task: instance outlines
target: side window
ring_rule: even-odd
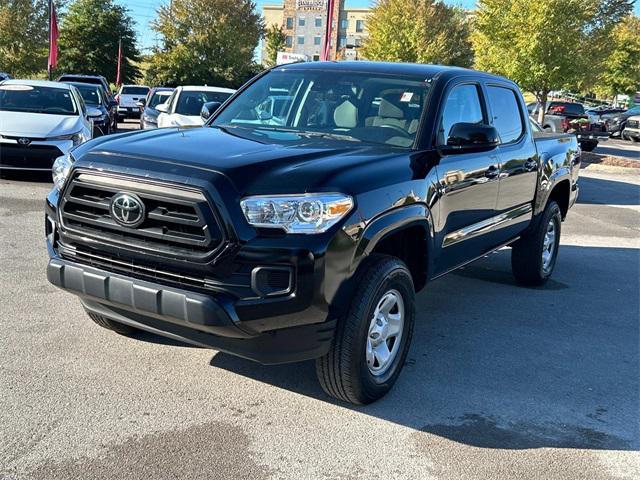
[[[487,86],[488,98],[493,117],[492,123],[499,133],[501,143],[505,144],[515,141],[522,135],[524,128],[519,104],[515,92],[508,88],[493,86]]]
[[[438,145],[444,145],[450,133],[452,126],[457,123],[475,123],[479,124],[484,122],[484,118],[477,84],[463,84],[455,87],[450,91],[445,103],[440,124],[440,129],[438,133]]]

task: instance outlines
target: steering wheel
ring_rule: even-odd
[[[407,138],[411,137],[411,134],[410,134],[406,131],[400,127],[395,125],[377,125],[380,127],[385,128],[389,128],[399,133],[403,136]]]

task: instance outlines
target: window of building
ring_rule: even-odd
[[[345,47],[347,42],[347,38],[343,36],[339,38],[339,45],[338,43],[339,48],[343,48]]]
[[[315,36],[314,39],[314,45],[321,45],[321,36]]]
[[[304,36],[298,36],[297,41],[298,45],[303,45],[304,43]]]
[[[355,37],[354,42],[354,43],[356,47],[360,47],[362,44],[362,38],[360,37]]]
[[[305,25],[305,18],[301,17],[298,20],[298,24],[300,27],[304,27]]]
[[[524,128],[519,106],[514,92],[507,88],[493,86],[489,86],[487,90],[489,103],[490,103],[493,116],[493,124],[500,136],[501,143],[509,143],[515,141],[522,135]]]
[[[349,25],[349,20],[347,19],[342,19],[340,22],[340,28],[345,30],[348,29]]]
[[[356,20],[356,32],[363,32],[364,30],[364,20]]]
[[[319,18],[315,18],[315,27],[321,27],[322,25],[322,18],[318,17]]]
[[[286,36],[285,39],[285,43],[286,47],[291,47],[293,43],[293,40],[291,36]]]
[[[316,55],[313,55],[313,61],[319,61],[320,57],[318,54],[314,54]]]
[[[286,28],[288,29],[292,29],[293,27],[293,17],[287,17],[286,22]]]

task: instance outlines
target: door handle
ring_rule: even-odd
[[[537,169],[538,165],[538,163],[535,159],[531,158],[524,163],[524,167],[526,171],[530,172]]]
[[[491,179],[498,177],[499,173],[499,170],[497,166],[493,165],[491,165],[485,172],[485,174],[484,174],[486,178]]]

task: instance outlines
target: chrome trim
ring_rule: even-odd
[[[531,216],[533,208],[531,204],[525,204],[498,215],[447,234],[444,238],[443,243],[443,248],[453,245],[462,241],[470,239],[489,232],[503,226],[508,223],[512,223],[520,218],[528,215]]]

